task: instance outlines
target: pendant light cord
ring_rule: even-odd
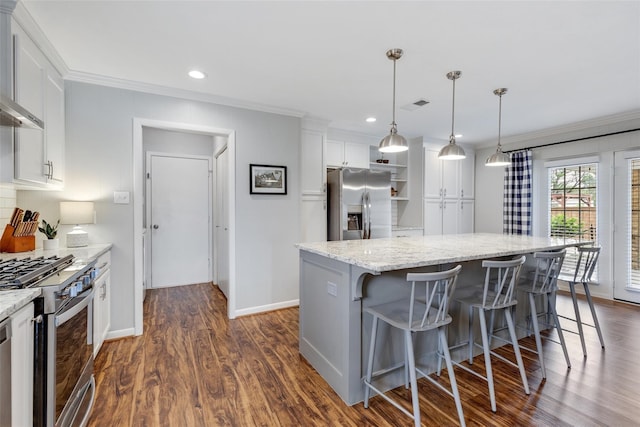
[[[453,138],[455,138],[454,131],[455,103],[455,83],[456,79],[455,77],[452,79],[453,83],[453,92],[452,111],[452,120],[451,135],[450,140]]]
[[[396,125],[395,119],[396,99],[396,59],[393,59],[393,90],[392,111],[392,127],[395,127]]]
[[[502,151],[501,146],[501,110],[502,98],[502,94],[500,94],[499,97],[499,120],[498,139],[498,151]]]

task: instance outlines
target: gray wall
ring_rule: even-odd
[[[89,228],[90,242],[112,242],[112,320],[111,331],[115,332],[134,328],[134,306],[133,204],[117,205],[113,203],[113,191],[133,191],[133,117],[236,130],[235,178],[236,182],[236,242],[237,310],[250,309],[298,299],[298,253],[294,245],[299,239],[298,167],[300,128],[300,120],[296,118],[89,84],[77,82],[66,82],[66,184],[63,192],[19,191],[18,204],[40,210],[45,218],[57,218],[58,200],[96,200],[97,223]],[[249,195],[249,163],[287,165],[288,179],[288,194],[275,196]]]

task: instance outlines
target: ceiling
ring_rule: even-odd
[[[450,70],[462,70],[462,77],[456,81],[455,133],[464,134],[459,143],[477,144],[492,143],[498,135],[498,98],[492,91],[502,86],[509,89],[503,98],[502,137],[558,127],[613,115],[640,112],[640,1],[185,1],[94,1],[23,0],[26,7],[74,76],[98,76],[185,90],[298,115],[306,115],[329,120],[332,127],[382,136],[388,133],[392,112],[393,63],[384,55],[389,48],[402,48],[405,54],[397,63],[397,131],[406,137],[424,136],[428,140],[447,140],[451,130],[452,82],[445,77]],[[208,77],[198,81],[186,77],[191,67],[204,71]],[[422,98],[430,103],[412,111],[401,108]],[[364,123],[367,116],[378,117],[375,124]]]

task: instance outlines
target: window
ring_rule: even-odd
[[[549,168],[549,191],[550,195],[549,206],[549,229],[551,237],[560,237],[573,239],[597,241],[597,163],[588,163],[578,165]],[[575,249],[567,252],[564,264],[563,270],[570,271],[574,270],[577,259],[577,253]],[[597,277],[597,271],[593,274]]]

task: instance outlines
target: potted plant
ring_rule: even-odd
[[[57,231],[60,221],[59,219],[55,225],[48,223],[43,219],[42,222],[42,226],[38,227],[38,230],[48,238],[45,240],[43,240],[43,249],[47,250],[48,249],[57,249],[59,246],[59,242],[57,238],[56,238],[58,230]]]

